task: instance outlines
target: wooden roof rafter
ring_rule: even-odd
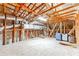
[[[38,14],[38,13],[34,16],[29,19],[32,19],[37,16],[45,13],[51,10],[56,8],[65,4],[66,3],[61,3],[55,6],[53,6],[48,9],[43,11]]]
[[[20,17],[20,15],[18,16],[16,15],[19,11],[21,8],[22,7],[23,9],[23,7],[17,4],[12,5],[14,4],[5,3],[7,4],[4,3],[6,7],[9,5],[16,7],[15,8],[14,13],[11,14],[14,15],[18,17]],[[20,14],[24,13],[23,11],[22,13]],[[22,10],[24,11],[26,10]]]
[[[78,14],[76,13],[71,13],[69,14],[63,16],[68,16]]]
[[[34,15],[35,13],[35,12],[29,8],[26,7],[28,6],[23,3],[18,3],[21,7],[29,12],[33,13]]]
[[[33,10],[34,12],[46,3],[42,3],[39,5],[34,9]],[[30,13],[25,16],[26,17],[30,14],[32,13]],[[35,14],[34,13],[34,15],[35,15]]]
[[[60,14],[58,15],[63,15],[71,13],[76,11],[78,10],[70,10],[68,11]]]
[[[61,3],[55,6],[53,6],[46,10],[41,12],[40,14],[46,13],[47,12],[60,6],[64,5],[66,3]]]
[[[51,7],[47,2],[46,4],[45,4],[47,9]]]
[[[20,15],[25,14],[24,12],[26,11],[24,9],[23,12],[18,16],[22,16]],[[26,7],[28,8],[33,4],[31,3]],[[28,11],[28,13],[29,13],[29,12]]]
[[[31,14],[31,12],[27,12],[29,13],[25,15],[24,18],[28,16],[28,14]],[[30,9],[32,10],[36,4],[37,3],[33,4],[33,7]]]
[[[41,7],[37,12],[38,13],[40,13],[46,5],[45,4],[42,6]],[[30,18],[30,17],[29,16],[29,18]]]
[[[71,15],[67,15],[65,16],[58,16],[50,18],[48,21],[49,24],[62,22],[66,20],[68,20],[72,18],[72,17],[75,18],[75,16]]]
[[[26,11],[24,9],[23,11],[19,16],[23,15],[21,14],[25,14],[27,13],[23,13]],[[26,7],[28,8],[33,4],[31,3]],[[29,13],[29,12],[28,11],[28,13]],[[23,16],[23,18],[24,18],[24,17]]]
[[[28,9],[30,5],[31,7],[32,3],[31,3],[27,6]]]
[[[32,10],[35,6],[37,3],[34,3],[31,9]]]
[[[2,3],[2,5],[1,6],[3,6],[2,9],[4,9],[4,12],[1,12],[2,15],[4,17],[6,13],[6,16],[7,16],[7,20],[10,20],[10,18],[9,17],[11,17],[12,20],[14,20],[15,17],[19,18],[19,19],[24,19],[23,18],[15,15],[14,14],[15,9],[11,8],[11,6],[13,6],[13,5],[10,6],[10,8],[7,3],[6,4],[5,3]],[[8,9],[13,10],[13,12],[9,11]],[[7,13],[7,11],[11,13]],[[8,9],[5,9],[5,8],[8,8]],[[14,7],[16,7],[14,6]],[[6,5],[7,4],[7,5]]]
[[[70,10],[66,12],[65,12],[55,15],[52,16],[57,16],[60,15],[58,16],[62,15],[66,15],[70,13],[72,13],[78,10]],[[46,15],[50,17],[50,15],[48,14]]]
[[[42,12],[43,8],[47,5],[43,5],[39,10],[37,13],[38,13]]]
[[[14,15],[15,9],[13,9],[11,6],[15,7],[15,6],[7,3],[2,3],[2,5],[4,10],[4,12],[1,13],[6,14],[7,15],[15,16],[16,17],[16,15]],[[11,11],[7,10],[10,9]],[[13,11],[12,13],[11,11]],[[10,12],[10,13],[7,13]],[[22,18],[20,17],[20,18]],[[11,6],[10,5],[11,5]],[[8,12],[7,12],[8,11]],[[18,17],[18,16],[17,16]]]
[[[73,8],[79,6],[79,4],[74,4],[76,5],[66,7],[66,8],[59,10],[50,14],[51,15],[53,15],[59,12],[60,12]]]

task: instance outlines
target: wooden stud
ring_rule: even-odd
[[[44,6],[43,4],[37,13],[39,14],[45,6],[45,3]],[[30,20],[30,15],[29,18]]]
[[[76,38],[76,42],[79,46],[79,14],[76,14],[75,25],[76,28],[75,29]]]
[[[65,33],[65,28],[66,30],[65,21],[64,23],[64,35]]]
[[[21,30],[19,30],[19,41],[22,41],[22,22],[20,24],[20,28]]]
[[[43,5],[45,4],[43,3],[38,6],[33,10],[34,12],[38,9]],[[26,15],[27,17],[30,13],[31,15],[31,12]]]
[[[60,15],[69,14],[69,13],[77,11],[78,10],[69,10],[69,11],[59,14]]]
[[[62,22],[60,22],[60,32],[62,35]]]
[[[51,31],[50,33],[50,37],[51,36],[55,29],[57,25],[57,22]]]
[[[12,37],[12,43],[14,43],[15,39],[15,21],[13,19],[13,26]]]
[[[3,21],[4,30],[3,31],[3,43],[1,44],[5,45],[6,43],[6,13],[5,15],[5,19]]]
[[[40,14],[46,13],[47,12],[60,6],[64,5],[66,3],[61,3],[55,6],[53,6],[46,10],[41,12]]]
[[[65,4],[66,3],[61,3],[55,6],[53,6],[46,10],[41,12],[40,13],[35,15],[36,16],[31,17],[30,19],[32,19],[31,21],[33,21],[33,19],[34,18],[39,15],[43,14],[51,10],[56,8]]]
[[[4,4],[3,5],[3,12],[5,15],[5,19],[3,19],[3,27],[4,25],[3,34],[3,43],[1,44],[5,45],[6,43],[6,17]]]
[[[65,8],[52,13],[50,15],[56,14],[56,13],[64,11],[75,7],[79,6],[79,4],[74,4],[76,5],[70,6]]]

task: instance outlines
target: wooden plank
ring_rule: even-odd
[[[79,46],[79,14],[76,14],[75,25],[75,30],[76,40],[76,44],[78,44]]]
[[[79,6],[79,4],[74,4],[76,5],[70,6],[65,8],[52,13],[50,15],[56,14],[56,13],[64,11],[75,7]]]
[[[62,28],[63,30],[62,25],[63,25],[61,21],[60,23],[60,33],[62,33]]]
[[[64,5],[66,3],[61,3],[55,6],[53,6],[46,10],[41,12],[40,14],[46,13],[47,12],[60,6]]]
[[[20,24],[20,28],[21,30],[19,30],[19,41],[22,41],[22,22]]]
[[[50,33],[50,37],[51,36],[55,29],[57,25],[57,22],[51,31]]]
[[[41,11],[45,6],[45,3],[44,6],[43,4],[37,13],[40,13]],[[30,19],[30,16],[29,17]]]
[[[27,8],[31,7],[29,6],[32,5],[32,3],[30,3],[27,7]]]
[[[34,12],[38,9],[43,5],[45,4],[43,3],[42,3],[39,5],[33,10]],[[25,16],[27,16],[32,13],[30,11],[30,13]]]
[[[16,42],[15,41],[15,21],[13,21],[13,26],[12,37],[12,43]]]
[[[32,3],[30,3],[27,7],[27,8],[31,7],[29,6],[32,5]],[[27,14],[22,18],[24,18],[30,13],[32,12],[28,12],[28,14]],[[36,2],[31,9],[32,11],[32,9],[36,4]]]
[[[41,12],[40,13],[35,15],[36,16],[34,16],[29,19],[32,19],[31,22],[32,20],[33,22],[33,18],[37,16],[45,13],[51,10],[56,8],[65,4],[66,3],[61,3],[55,6],[53,6],[46,10]]]
[[[59,14],[60,15],[68,14],[74,12],[78,10],[69,10],[69,11]]]
[[[3,43],[1,44],[5,45],[6,43],[6,13],[5,15],[5,19],[3,21],[4,30],[3,31]]]
[[[65,25],[66,25],[64,21],[64,33],[65,35],[66,29],[65,31],[66,27]]]
[[[41,8],[42,9],[38,9],[40,10],[36,13],[40,13],[43,8],[46,6],[44,4]]]
[[[32,8],[31,9],[31,10],[35,7],[36,3],[34,3]]]
[[[70,35],[74,32],[75,28],[75,26],[73,26],[73,28],[69,31],[68,35]]]
[[[32,13],[35,14],[35,12],[29,8],[26,7],[28,6],[23,3],[17,3],[23,8],[21,9],[27,10],[27,11]]]
[[[69,10],[69,11],[62,13],[55,15],[56,16],[61,16],[59,15],[63,16],[61,15],[66,15],[70,13],[71,15],[72,13],[73,12],[78,11],[76,10]],[[48,13],[47,15],[50,17],[50,15]],[[76,13],[73,13],[73,15],[74,14]]]
[[[17,11],[20,9],[18,5],[17,7],[16,5],[15,10],[10,8],[11,7],[7,7],[7,5],[9,4],[5,3],[1,5],[5,7],[2,7],[5,9],[3,10],[5,11],[1,12],[0,13],[4,14],[7,13],[5,14],[15,16],[20,17],[16,15]],[[6,12],[7,10],[4,8],[9,8],[10,9],[15,11],[12,13],[11,14]],[[22,18],[21,16],[20,18]],[[17,10],[16,11],[16,9],[17,9]]]
[[[28,16],[28,14],[31,14],[31,12],[27,12],[29,13],[27,14],[26,15],[24,18]],[[31,10],[35,7],[36,3],[35,3],[31,9]]]
[[[1,44],[5,45],[6,44],[5,40],[6,42],[6,20],[3,20],[3,24],[4,28],[3,33],[3,43]]]
[[[19,10],[21,9],[26,10],[31,13],[35,14],[36,13],[29,8],[28,9],[28,5],[27,7],[24,3],[19,3],[15,6],[15,10],[13,14],[12,12],[12,14],[18,17],[19,17],[21,16],[18,16],[16,15]],[[12,4],[4,3],[5,6],[11,5],[14,6]],[[21,17],[21,18],[22,18],[23,17]]]
[[[69,46],[75,48],[76,48],[78,47],[74,44],[67,42],[61,41],[58,43],[66,46]]]

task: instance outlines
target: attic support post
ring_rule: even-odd
[[[15,37],[15,21],[13,19],[13,23],[12,21],[13,25],[12,37],[12,43],[14,43]]]
[[[60,22],[60,32],[62,35],[62,22]]]
[[[19,37],[19,41],[23,40],[22,39],[22,22],[20,22],[20,26]]]
[[[79,46],[79,14],[76,14],[75,26],[76,26],[75,30],[76,38],[76,42]]]
[[[1,44],[5,45],[6,44],[5,39],[6,41],[6,13],[5,15],[5,19],[3,21],[4,30],[3,31],[3,43]]]

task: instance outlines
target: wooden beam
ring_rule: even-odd
[[[46,4],[46,8],[49,9],[51,7],[47,2]]]
[[[74,32],[75,28],[75,26],[73,26],[73,28],[69,31],[68,35],[70,35]]]
[[[45,4],[46,3],[42,3],[36,7],[33,11],[35,11],[41,7],[41,6]]]
[[[50,33],[50,37],[51,36],[55,29],[57,25],[57,22],[51,31]]]
[[[32,3],[30,3],[27,7],[27,8],[31,7],[29,6],[32,5]]]
[[[28,6],[23,3],[18,3],[21,7],[29,12],[33,13],[34,15],[35,13],[35,12],[29,8],[26,7]]]
[[[26,15],[24,18],[28,16],[28,14],[31,14],[31,12],[27,12],[29,13],[27,14]],[[35,3],[31,9],[31,10],[35,7],[36,3]]]
[[[40,10],[36,13],[40,13],[43,8],[46,6],[44,4],[41,8],[42,9],[38,9]]]
[[[77,14],[75,13],[72,13],[68,14],[63,16],[71,16]]]
[[[60,32],[62,35],[62,28],[63,30],[62,25],[63,25],[61,21],[60,23]]]
[[[34,3],[31,9],[32,11],[34,7],[35,7],[36,3]]]
[[[41,7],[37,13],[40,13],[41,11],[45,6],[45,4],[42,6]],[[29,17],[30,19],[30,16]]]
[[[25,11],[24,9],[23,12],[18,16],[20,17]]]
[[[60,12],[73,8],[79,6],[79,4],[74,4],[76,5],[70,6],[65,8],[52,13],[49,15],[53,15],[59,12]]]
[[[55,6],[53,6],[46,10],[41,12],[40,14],[46,13],[47,12],[60,6],[64,5],[66,3],[61,3]]]
[[[69,11],[59,14],[60,15],[68,14],[74,12],[78,10],[69,10]]]
[[[79,14],[76,14],[75,24],[75,28],[76,40],[76,44],[78,44],[79,46]]]
[[[6,13],[5,15],[5,19],[3,21],[4,30],[3,31],[3,43],[1,44],[5,45],[6,43]]]
[[[40,13],[35,15],[36,16],[34,16],[29,19],[32,19],[37,16],[45,13],[51,10],[56,8],[65,4],[66,3],[61,3],[55,6],[53,6],[46,10],[41,12]]]
[[[19,36],[19,41],[22,41],[22,21],[20,24]]]
[[[4,13],[2,12],[0,12],[4,14],[5,12],[7,15],[10,15],[20,17],[16,15],[20,9],[20,6],[15,6],[15,9],[13,9],[9,7],[8,7],[8,3],[5,3],[1,5],[5,7],[4,10]],[[7,10],[5,8],[9,8],[10,9],[15,11],[11,13],[11,14],[6,12]],[[15,5],[9,4],[10,5],[14,6]],[[20,18],[22,18],[21,16]]]
[[[15,21],[13,20],[12,22],[13,26],[12,37],[12,43],[14,43],[15,39]]]
[[[2,45],[5,45],[6,43],[6,13],[5,15],[5,19],[3,21],[4,30],[3,31],[3,41]],[[3,13],[5,13],[5,8],[3,3]]]
[[[32,5],[32,3],[30,3],[27,7],[27,8],[31,7],[29,6]],[[22,15],[25,10],[24,11],[18,16]],[[27,13],[32,13],[30,12],[29,12]],[[31,8],[31,10],[32,10],[32,9]],[[26,14],[26,16],[27,16],[27,15]]]
[[[66,32],[65,28],[66,30],[66,25],[64,21],[64,35]]]
[[[39,5],[33,10],[34,12],[38,9],[43,5],[45,4],[43,3]],[[31,15],[31,12],[26,15],[27,17],[30,13]]]

